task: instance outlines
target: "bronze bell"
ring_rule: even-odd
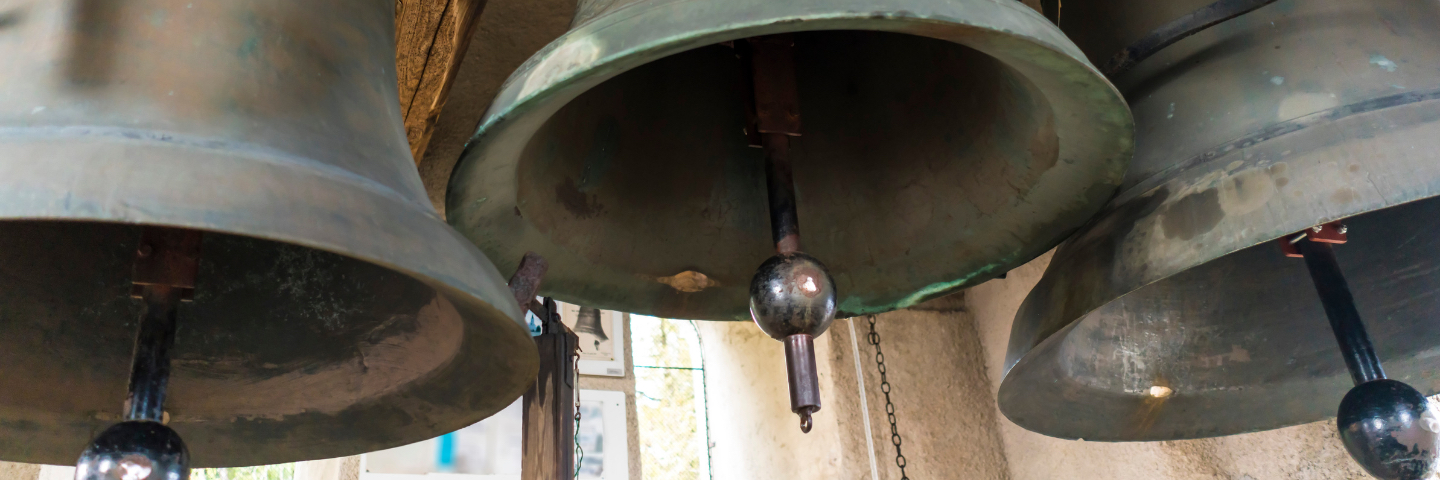
[[[71,1],[27,2],[3,12],[0,53],[7,67],[0,83],[0,277],[0,460],[71,464],[96,435],[127,418],[172,445],[178,433],[194,466],[237,466],[343,456],[409,443],[463,427],[506,407],[534,379],[538,361],[516,302],[494,265],[436,215],[411,161],[396,99],[393,2],[387,0]],[[102,436],[86,458],[103,458],[119,438]]]
[[[503,86],[453,173],[447,199],[447,218],[505,270],[527,250],[542,254],[552,263],[542,291],[564,302],[670,318],[748,321],[747,302],[754,269],[776,252],[767,219],[767,153],[761,148],[766,132],[788,136],[798,223],[804,226],[805,253],[823,262],[833,277],[840,317],[899,309],[989,279],[1046,251],[1096,211],[1118,184],[1131,148],[1130,116],[1120,97],[1056,28],[1036,12],[1016,1],[946,0],[698,0],[581,1],[572,29],[526,62]],[[796,125],[757,126],[767,112],[754,110],[757,90],[747,52],[756,38],[780,35],[792,51]]]
[[[993,277],[1047,250],[1094,212],[1114,192],[1131,149],[1131,118],[1120,96],[1052,24],[1020,2],[977,0],[794,0],[581,0],[572,30],[535,55],[507,80],[453,173],[447,199],[447,218],[494,259],[507,259],[534,250],[552,262],[544,292],[569,303],[671,318],[754,321],[767,334],[785,343],[792,408],[807,433],[820,406],[813,341],[835,318],[902,308]]]
[[[1106,441],[1186,439],[1265,430],[1330,418],[1353,385],[1390,377],[1430,395],[1440,390],[1440,333],[1433,314],[1440,309],[1439,199],[1440,83],[1432,65],[1440,55],[1440,5],[1396,0],[1368,2],[1282,0],[1179,40],[1113,78],[1131,101],[1137,125],[1136,154],[1120,194],[1085,228],[1058,250],[1043,278],[1023,304],[1014,324],[998,406],[1017,425],[1052,436]],[[1060,25],[1096,63],[1107,63],[1115,52],[1140,52],[1156,33],[1205,15],[1209,0],[1163,2],[1076,0],[1061,4]],[[1358,459],[1348,418],[1342,406],[1341,435]],[[1416,393],[1414,417],[1436,418]],[[1383,478],[1406,478],[1403,473],[1370,471]],[[1434,445],[1416,447],[1434,457]],[[1433,437],[1439,424],[1422,426]]]
[[[578,333],[586,333],[593,336],[597,345],[609,339],[605,333],[604,328],[601,322],[601,310],[588,307],[580,307],[577,318],[575,332]]]

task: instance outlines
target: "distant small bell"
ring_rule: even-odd
[[[605,333],[601,319],[602,315],[599,309],[587,307],[580,307],[575,330],[576,333],[585,333],[594,336],[597,344],[608,340],[609,338]]]

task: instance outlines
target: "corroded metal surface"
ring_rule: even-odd
[[[510,278],[508,284],[518,304],[524,310],[529,310],[530,305],[535,301],[536,294],[548,269],[548,263],[543,257],[528,251],[522,258],[517,268]]]
[[[1351,381],[1302,262],[1287,259],[1270,240],[1323,223],[1345,218],[1351,241],[1336,250],[1387,373],[1429,394],[1439,391],[1440,328],[1433,326],[1440,290],[1436,218],[1440,204],[1430,199],[1440,191],[1440,80],[1432,66],[1440,53],[1440,5],[1394,0],[1363,3],[1283,0],[1173,44],[1114,80],[1131,101],[1137,124],[1136,154],[1121,193],[1093,222],[1059,249],[1041,282],[1022,305],[1013,328],[999,407],[1018,425],[1053,436],[1094,440],[1156,440],[1226,435],[1332,418]],[[1209,2],[1110,2],[1064,1],[1060,24],[1092,59],[1103,59],[1162,24]]]
[[[272,463],[347,455],[408,443],[468,425],[508,405],[533,380],[538,360],[515,301],[497,270],[430,208],[409,156],[396,101],[392,3],[384,0],[256,0],[213,2],[178,0],[10,2],[0,24],[0,149],[0,398],[0,459],[69,465],[94,435],[121,418],[139,303],[130,297],[132,265],[143,224],[205,231],[193,303],[181,304],[165,410],[171,427],[183,437],[197,467]]]
[[[823,260],[835,277],[841,317],[901,308],[983,281],[1044,252],[1091,215],[1114,193],[1130,151],[1130,117],[1120,97],[1053,25],[1019,2],[903,0],[764,1],[760,0],[611,0],[582,3],[575,28],[530,59],[503,87],[452,176],[447,201],[447,218],[505,269],[529,249],[552,262],[542,293],[576,304],[677,318],[745,320],[750,275],[772,252],[768,234],[763,151],[749,147],[745,108],[749,77],[729,41],[777,33],[793,32],[800,110],[805,112],[804,132],[791,140],[799,223],[805,226],[805,252]]]

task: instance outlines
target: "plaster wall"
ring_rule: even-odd
[[[295,475],[294,480],[358,480],[360,472],[361,462],[360,456],[350,456],[337,458],[299,462],[295,465]]]
[[[973,394],[988,387],[975,328],[962,313],[958,297],[950,306],[930,304],[931,311],[914,309],[877,315],[874,330],[879,335],[899,433],[902,440],[900,451],[906,457],[906,474],[912,478],[960,479],[1008,479],[1008,467],[1001,440],[994,429],[996,412],[993,397]],[[865,389],[865,405],[871,424],[871,438],[879,480],[901,479],[896,462],[896,449],[892,442],[875,348],[866,341],[870,329],[868,317],[839,320],[826,335],[834,344],[844,345],[844,355],[832,355],[829,363],[838,371],[844,370],[835,383],[836,395],[859,401],[859,382],[855,381],[856,351]],[[864,441],[862,410],[853,401],[839,402],[833,414],[845,424],[851,457],[864,460],[864,469],[869,470],[869,450]],[[869,478],[869,471],[863,471],[844,478]]]
[[[773,478],[791,478],[797,480],[837,478],[843,456],[834,416],[823,413],[816,415],[814,428],[808,436],[800,432],[797,417],[790,412],[782,346],[747,322],[697,322],[704,356],[711,448],[712,478],[717,480]],[[820,361],[817,369],[820,375],[822,409],[834,403],[833,372],[826,362]],[[822,338],[816,345],[817,359],[828,358],[831,352],[830,343]]]
[[[41,465],[9,462],[0,462],[0,480],[35,480],[39,475],[41,469]]]
[[[796,416],[790,412],[782,346],[748,322],[701,322],[699,328],[704,347],[712,442],[713,476],[716,480],[779,478],[808,479],[872,479],[870,446],[875,448],[876,479],[901,479],[889,430],[874,347],[865,342],[870,327],[866,318],[838,321],[815,343],[823,404],[810,434],[800,433]],[[911,478],[972,479],[1008,478],[1002,444],[994,426],[996,411],[992,397],[970,393],[988,390],[976,330],[953,310],[927,311],[910,310],[878,315],[875,331],[880,335],[908,474]],[[864,410],[857,380],[857,352],[859,369],[866,385]],[[866,442],[864,411],[870,415],[870,443]]]

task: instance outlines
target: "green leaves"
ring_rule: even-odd
[[[190,476],[194,480],[294,480],[295,474],[295,463],[284,464],[229,468],[207,469],[193,469]]]

